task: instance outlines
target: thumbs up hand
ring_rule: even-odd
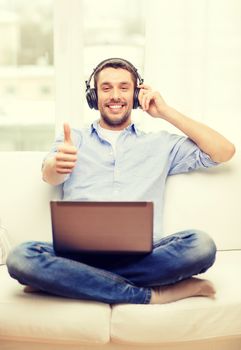
[[[64,126],[64,143],[62,144],[58,147],[58,151],[55,158],[55,164],[56,172],[60,174],[70,174],[73,170],[76,164],[77,158],[77,149],[74,145],[71,138],[71,130],[69,124],[65,123]]]

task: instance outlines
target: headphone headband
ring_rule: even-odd
[[[109,62],[110,64],[113,60],[117,60],[119,61],[127,64],[131,68],[133,72],[136,76],[139,81],[140,84],[143,84],[144,80],[144,78],[143,80],[138,72],[136,67],[130,62],[124,59],[120,58],[110,58],[102,61],[94,68],[92,73],[87,81],[85,81],[86,85],[86,93],[89,88],[90,90],[90,83],[92,78],[99,69],[100,67],[105,65],[105,64]]]

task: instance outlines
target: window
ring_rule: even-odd
[[[55,91],[53,57],[53,0],[36,0],[31,2],[26,0],[0,0],[0,150],[8,151],[17,150],[47,150],[49,147],[54,137],[54,115]]]
[[[115,7],[112,0],[61,0],[37,0],[30,2],[26,0],[0,0],[0,146],[0,150],[34,150],[43,151],[48,150],[56,134],[60,133],[64,121],[70,122],[71,127],[80,127],[97,118],[99,113],[89,109],[85,97],[85,82],[89,77],[94,67],[104,59],[111,57],[121,57],[131,61],[142,75],[144,66],[145,24],[144,0],[138,0],[115,2]],[[53,12],[56,17],[53,21]]]

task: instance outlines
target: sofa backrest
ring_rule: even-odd
[[[231,249],[241,249],[241,207],[240,203],[241,199],[241,152],[237,151],[233,159],[216,167],[208,169],[196,171],[186,174],[176,175],[169,177],[167,183],[164,222],[164,230],[167,234],[187,228],[195,228],[203,230],[210,234],[214,239],[219,250]]]
[[[241,200],[241,159],[240,154],[236,153],[235,157],[229,162],[214,168],[186,174],[176,175],[169,177],[167,183],[164,217],[164,229],[166,235],[188,228],[196,228],[207,231],[214,239],[219,249],[241,249],[241,213],[239,201]],[[42,159],[46,153],[40,152],[0,152],[1,179],[0,186],[0,219],[3,225],[7,230],[13,245],[29,240],[38,240],[51,241],[51,227],[49,203],[50,199],[60,198],[61,194],[60,186],[53,187],[43,182],[41,175]]]
[[[59,198],[60,192],[59,186],[54,187],[49,185],[43,181],[41,172],[42,162],[45,153],[41,152],[0,152],[1,171],[0,194],[0,219],[3,225],[7,230],[10,240],[13,245],[29,240],[42,240],[47,241],[51,240],[51,235],[50,214],[49,203],[50,199]]]

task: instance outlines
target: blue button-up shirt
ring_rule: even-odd
[[[114,201],[154,201],[154,237],[160,237],[162,233],[162,224],[164,189],[167,176],[186,172],[203,167],[206,168],[217,165],[208,155],[201,151],[195,143],[186,137],[163,131],[155,133],[147,133],[138,129],[135,124],[131,124],[121,132],[116,144],[116,156],[114,153],[111,144],[100,136],[98,120],[90,126],[81,130],[72,129],[72,139],[74,144],[78,150],[78,159],[75,167],[72,173],[66,177],[63,187],[63,200]],[[64,141],[64,137],[62,133],[55,141],[50,152],[47,157],[53,156],[57,151],[57,146]]]

